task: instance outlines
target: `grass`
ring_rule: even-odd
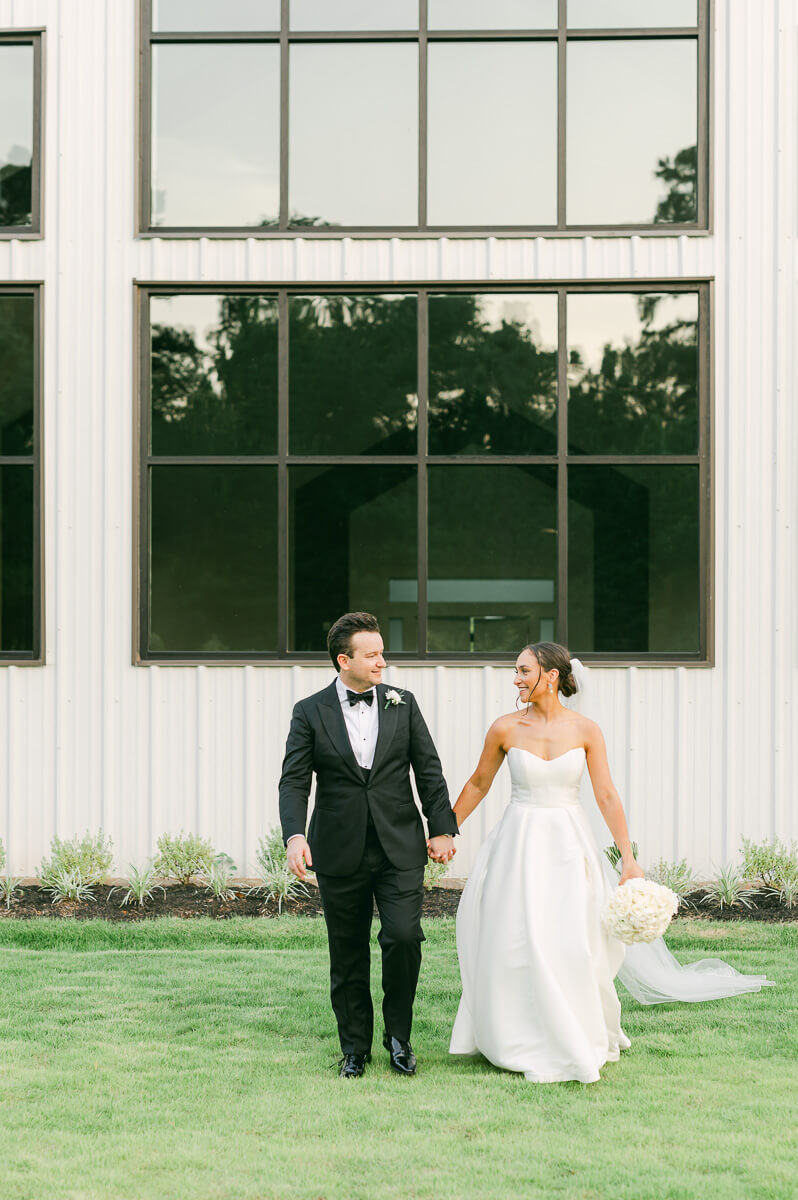
[[[421,1069],[412,1081],[391,1075],[381,1047],[363,1080],[345,1083],[336,1077],[337,1044],[328,1002],[325,931],[322,921],[287,917],[276,920],[161,920],[127,926],[59,920],[0,921],[0,1157],[3,1200],[119,1200],[506,1200],[510,1197],[654,1200],[793,1200],[798,1164],[792,1132],[798,1072],[796,1018],[798,925],[681,923],[667,939],[682,961],[717,955],[750,972],[766,973],[779,984],[758,994],[698,1005],[641,1006],[624,994],[624,1027],[633,1045],[595,1084],[531,1085],[480,1060],[449,1059],[446,1045],[459,994],[453,919],[429,920],[413,1038]]]

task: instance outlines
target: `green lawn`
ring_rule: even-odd
[[[624,1026],[633,1044],[596,1084],[533,1085],[479,1061],[448,1058],[446,1045],[459,994],[453,920],[429,921],[413,1039],[420,1066],[415,1080],[393,1076],[381,1047],[363,1080],[343,1082],[336,1076],[337,1043],[327,997],[326,942],[321,921],[284,917],[278,920],[160,921],[127,926],[61,921],[0,922],[0,1171],[2,1200],[387,1200],[533,1197],[626,1198],[633,1200],[794,1200],[798,1183],[794,1128],[797,1071],[798,925],[680,923],[668,939],[683,961],[718,955],[751,972],[769,974],[779,985],[762,993],[699,1005],[641,1006],[624,994]]]

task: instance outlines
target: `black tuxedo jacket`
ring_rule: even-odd
[[[337,877],[355,871],[363,855],[369,811],[386,856],[400,870],[424,865],[427,859],[424,828],[413,797],[409,774],[411,765],[430,836],[457,833],[457,824],[435,746],[412,693],[399,688],[404,704],[386,706],[387,685],[377,684],[374,703],[379,705],[379,733],[368,783],[357,763],[349,739],[335,683],[294,706],[279,787],[281,825],[285,842],[294,834],[304,834],[313,772],[317,774],[315,806],[307,836],[315,870]]]

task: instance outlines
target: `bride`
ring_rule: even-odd
[[[462,896],[457,917],[457,944],[463,992],[452,1035],[450,1054],[482,1054],[496,1066],[520,1073],[533,1082],[598,1081],[600,1068],[631,1044],[620,1026],[620,1004],[614,985],[615,974],[641,1003],[708,1000],[759,989],[768,982],[764,976],[744,976],[720,960],[704,960],[682,968],[660,940],[627,946],[606,933],[599,918],[603,903],[620,880],[598,849],[579,799],[580,782],[586,764],[599,810],[621,854],[620,884],[644,874],[632,853],[623,806],[611,778],[603,735],[597,723],[560,702],[584,691],[585,668],[560,645],[545,642],[526,647],[517,658],[515,682],[523,708],[500,718],[490,727],[477,768],[464,787],[454,807],[459,827],[482,801],[506,756],[512,780],[511,800],[503,816],[482,845]]]

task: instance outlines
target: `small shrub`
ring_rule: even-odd
[[[781,902],[786,905],[790,909],[798,903],[798,871],[794,874],[790,875],[784,875],[779,879],[775,889],[778,893]]]
[[[689,896],[696,891],[696,879],[686,859],[675,862],[660,858],[645,872],[646,878],[669,888],[677,895],[680,905],[690,905]]]
[[[52,894],[51,904],[56,904],[65,901],[96,901],[93,889],[94,884],[84,878],[79,868],[75,867],[71,869],[61,867],[56,869],[50,868],[45,876],[41,876],[44,889]]]
[[[135,902],[140,908],[144,907],[146,902],[154,898],[154,890],[159,889],[165,894],[165,889],[160,885],[155,883],[156,871],[152,860],[148,859],[144,866],[139,868],[130,863],[128,870],[128,889],[120,904],[120,908]],[[121,887],[113,887],[109,893],[108,898],[117,890],[122,890]]]
[[[725,907],[744,907],[750,909],[754,907],[754,900],[761,894],[760,889],[750,886],[750,881],[745,877],[741,868],[732,863],[721,869],[716,879],[706,885],[705,894],[700,902],[722,910]]]
[[[423,884],[426,889],[431,889],[448,873],[449,865],[448,863],[437,862],[429,858],[425,866]]]
[[[6,908],[10,908],[16,893],[20,890],[21,877],[16,877],[4,876],[0,878],[0,901],[5,902]]]
[[[156,840],[158,852],[154,864],[155,873],[159,876],[167,878],[174,878],[185,885],[195,876],[210,876],[214,860],[214,852],[210,842],[193,834],[183,835],[181,830],[181,835],[175,836],[164,834]]]
[[[290,870],[287,863],[287,854],[280,829],[274,826],[259,841],[256,858],[258,874],[263,882],[249,892],[264,892],[267,898],[278,902],[278,913],[281,913],[282,903],[299,895],[309,896],[308,888]]]
[[[42,859],[38,873],[45,887],[54,878],[64,879],[70,876],[80,879],[82,884],[90,887],[98,883],[110,873],[113,859],[110,837],[106,840],[101,829],[98,834],[92,835],[87,831],[83,838],[61,839],[56,836],[51,840],[51,857]]]
[[[758,880],[767,888],[779,890],[780,881],[798,876],[798,848],[794,842],[788,848],[777,838],[756,843],[744,837],[741,839],[742,873],[748,878]]]
[[[604,852],[610,863],[620,876],[621,873],[619,865],[621,860],[621,852],[614,842],[611,845],[605,848]],[[631,847],[634,858],[638,859],[638,844],[635,842],[631,842]]]
[[[205,890],[212,893],[215,899],[219,901],[235,898],[236,894],[230,885],[235,865],[229,856],[218,856],[214,862],[210,873],[202,879],[207,885]]]

